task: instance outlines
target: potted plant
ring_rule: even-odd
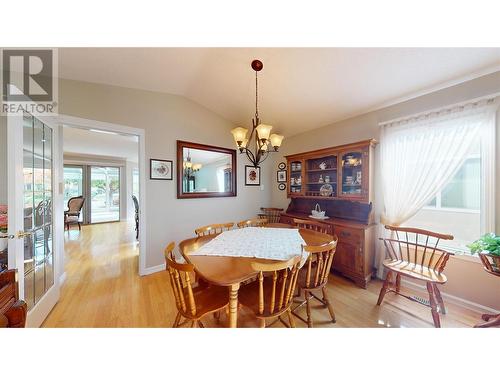
[[[478,253],[482,261],[486,268],[491,270],[497,273],[500,273],[500,236],[498,236],[493,233],[489,233],[484,235],[480,238],[471,244],[466,246],[471,250],[472,255]]]

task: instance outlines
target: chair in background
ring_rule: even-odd
[[[330,234],[330,225],[323,223],[315,222],[317,221],[298,219],[294,218],[294,222],[297,227],[304,229],[308,229],[327,234]]]
[[[269,326],[279,321],[287,327],[295,328],[295,324],[291,311],[292,302],[299,268],[300,258],[298,256],[286,261],[269,264],[270,263],[252,262],[252,268],[258,272],[258,276],[257,281],[241,286],[239,290],[238,300],[241,305],[251,310],[255,317],[260,320],[260,327],[266,328],[266,319],[277,318]],[[289,324],[287,324],[281,316],[286,313],[288,317]]]
[[[230,230],[234,227],[234,223],[225,223],[223,224],[213,224],[202,227],[195,229],[195,234],[199,237],[210,235],[214,235],[222,233],[224,231]]]
[[[181,264],[176,262],[173,253],[176,243],[172,242],[165,248],[165,258],[168,272],[170,277],[170,281],[175,299],[176,306],[178,311],[173,328],[184,326],[191,321],[191,327],[204,327],[201,321],[202,318],[211,313],[218,313],[227,307],[229,302],[229,295],[226,287],[222,287],[211,285],[193,286],[192,281],[194,281],[194,266],[191,264]],[[185,322],[180,322],[183,317]]]
[[[384,244],[388,258],[382,263],[388,272],[378,298],[377,305],[381,304],[387,292],[392,292],[431,308],[434,326],[440,328],[440,319],[438,311],[442,314],[446,314],[444,303],[437,285],[446,283],[447,279],[443,272],[449,258],[452,253],[438,248],[439,240],[453,240],[453,236],[415,228],[396,227],[387,225],[384,227],[391,231],[391,238],[380,238]],[[401,276],[425,282],[429,296],[429,302],[419,297],[406,296],[400,292]],[[395,282],[392,281],[395,273]]]
[[[6,270],[1,272],[0,273],[0,326],[16,328],[24,328],[26,323],[27,311],[27,306],[25,302],[19,299],[18,289],[18,285],[16,281],[16,270]]]
[[[136,239],[140,238],[139,237],[139,203],[137,197],[134,195],[132,195],[132,199],[134,204],[135,214],[135,223]]]
[[[267,219],[269,224],[270,223],[278,223],[280,220],[281,213],[283,212],[283,209],[279,208],[261,208],[262,213],[258,214],[258,217],[262,219]]]
[[[238,223],[237,224],[238,228],[253,227],[264,227],[266,226],[268,222],[267,219],[249,219],[251,220],[242,221]]]
[[[67,230],[69,230],[71,224],[77,224],[81,231],[81,224],[79,218],[85,199],[83,196],[76,196],[78,197],[73,197],[68,200],[68,210],[64,211],[64,223]]]
[[[307,324],[309,328],[313,328],[313,322],[311,313],[310,300],[313,298],[320,302],[323,306],[327,307],[333,323],[336,322],[335,314],[332,306],[327,296],[327,290],[328,278],[336,250],[338,239],[335,235],[330,243],[319,246],[307,246],[303,245],[303,250],[310,254],[307,261],[300,271],[297,286],[299,290],[304,292],[304,300],[299,305],[292,309],[292,313]],[[304,306],[306,304],[307,320],[304,319],[294,311]],[[322,291],[322,299],[313,293]]]

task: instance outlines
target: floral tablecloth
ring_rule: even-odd
[[[232,257],[245,257],[278,260],[287,260],[295,256],[300,256],[302,252],[302,245],[306,244],[299,233],[298,229],[271,228],[249,227],[224,232],[202,246],[190,255],[229,256]],[[303,261],[307,255],[305,251],[303,255]]]

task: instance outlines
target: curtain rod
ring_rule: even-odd
[[[379,123],[379,126],[383,126],[399,122],[412,120],[420,117],[427,116],[434,114],[438,114],[442,112],[451,110],[455,108],[462,108],[468,105],[476,105],[485,100],[487,104],[493,103],[496,99],[500,98],[500,92],[464,101],[441,107],[432,110],[424,111],[414,114],[408,116],[404,116],[390,120]]]

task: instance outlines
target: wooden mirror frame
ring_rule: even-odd
[[[221,147],[195,143],[185,141],[177,140],[177,198],[180,199],[201,198],[224,197],[231,197],[237,195],[237,177],[236,150]],[[184,193],[182,189],[183,185],[183,148],[188,148],[223,153],[227,154],[231,156],[232,178],[232,190],[228,192],[208,192]]]

